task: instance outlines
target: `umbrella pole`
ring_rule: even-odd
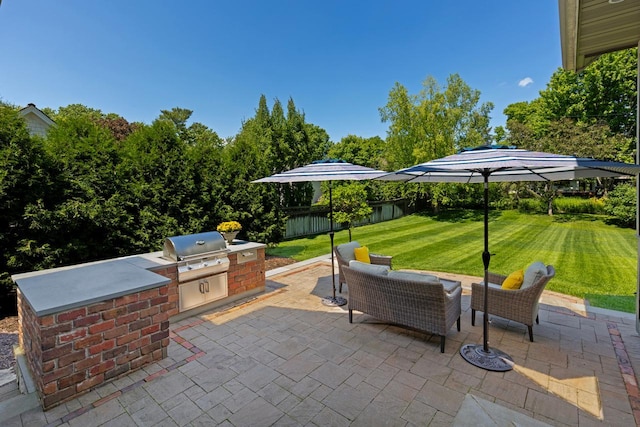
[[[489,190],[488,179],[491,173],[490,170],[485,169],[482,174],[484,178],[484,250],[482,254],[484,269],[483,328],[483,346],[468,344],[461,347],[460,352],[461,356],[468,362],[476,366],[487,370],[504,372],[513,369],[514,362],[509,355],[497,349],[491,349],[488,345],[488,295],[489,285],[488,274],[491,255],[489,251],[488,242]]]
[[[484,249],[482,257],[484,268],[484,287],[483,310],[483,352],[489,352],[488,341],[488,282],[489,284],[488,275],[491,255],[489,251],[488,236],[489,231],[488,224],[489,209],[488,202],[488,175],[484,175],[484,181]]]
[[[332,181],[329,181],[329,191],[330,221],[330,233],[329,231],[330,241],[331,266],[332,286],[332,296],[323,298],[322,303],[328,306],[340,306],[344,305],[348,302],[345,298],[336,296],[335,269],[335,259],[333,251],[334,243],[333,213],[332,192]]]

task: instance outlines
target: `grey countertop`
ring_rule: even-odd
[[[169,283],[170,279],[150,271],[156,268],[176,264],[171,260],[163,258],[163,252],[159,251],[145,254],[129,256],[115,259],[13,275],[12,278],[25,298],[30,304],[38,316],[52,314],[156,287]],[[228,245],[229,254],[251,249],[264,248],[265,244],[239,240],[235,240],[233,245]]]
[[[157,287],[169,283],[170,279],[149,271],[139,265],[148,262],[141,258],[134,257],[126,259],[120,259],[77,266],[73,268],[55,270],[32,275],[27,274],[15,276],[14,279],[20,291],[38,316],[48,315],[137,292]]]

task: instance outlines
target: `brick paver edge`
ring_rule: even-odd
[[[616,356],[617,361],[625,386],[636,425],[640,425],[640,390],[638,386],[637,378],[620,332],[617,323],[612,321],[606,321],[607,327]]]

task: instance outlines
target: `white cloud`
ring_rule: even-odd
[[[523,87],[529,86],[529,85],[533,84],[533,79],[529,77],[526,77],[518,82],[518,86]]]

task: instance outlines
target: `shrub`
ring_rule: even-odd
[[[576,197],[560,197],[553,200],[553,206],[554,212],[570,214],[578,214],[582,213],[591,214],[605,214],[604,205],[604,200],[593,197],[588,199]]]
[[[606,213],[614,217],[614,222],[621,226],[634,228],[636,220],[636,190],[635,186],[628,184],[619,184],[614,190],[610,192],[604,203],[604,209]]]
[[[546,205],[541,199],[537,198],[527,198],[525,199],[520,199],[518,202],[518,211],[525,213],[546,213]]]

